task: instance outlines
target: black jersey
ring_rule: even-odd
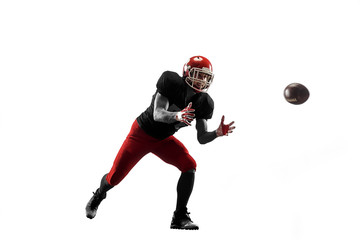
[[[150,105],[137,119],[139,125],[146,133],[155,138],[160,139],[164,139],[172,135],[182,127],[187,126],[187,125],[181,122],[177,122],[170,124],[166,123],[156,122],[153,117],[155,95],[156,96],[158,92],[169,99],[169,106],[168,111],[180,111],[186,107],[192,101],[192,108],[195,109],[195,119],[211,119],[214,107],[214,103],[211,97],[206,93],[197,93],[191,97],[187,97],[187,88],[189,87],[184,80],[184,79],[174,72],[166,71],[161,76],[156,85],[157,89],[153,97]]]

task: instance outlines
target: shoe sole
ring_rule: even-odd
[[[199,230],[198,226],[197,228],[184,228],[177,226],[172,226],[169,228],[179,230]]]

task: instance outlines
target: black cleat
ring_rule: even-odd
[[[191,230],[197,230],[200,228],[195,224],[194,224],[189,216],[190,213],[186,211],[185,212],[181,212],[179,213],[175,211],[173,216],[170,228],[172,229]]]
[[[98,188],[94,194],[87,204],[86,207],[86,217],[88,217],[90,219],[94,218],[96,215],[98,207],[100,204],[102,200],[106,198],[106,193],[102,194],[101,195],[99,190]]]

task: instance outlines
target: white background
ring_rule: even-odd
[[[48,239],[210,239],[274,239],[279,240],[360,239],[360,210],[359,96],[360,32],[360,2],[353,0],[302,0],[182,1],[92,1],[1,1],[0,6],[0,224],[0,236],[4,239]],[[189,205],[192,219],[201,227],[199,232],[169,230],[176,199],[176,185],[180,172],[152,155],[144,157],[123,182],[111,191],[100,207],[95,220],[85,218],[85,205],[98,186],[102,175],[109,171],[116,154],[136,117],[149,106],[158,78],[164,70],[172,70],[181,74],[182,67],[189,57],[199,54],[208,57],[214,66],[215,78],[209,92],[215,102],[214,117],[208,122],[209,130],[215,130],[224,114],[226,123],[235,120],[237,129],[231,136],[220,138],[206,145],[197,143],[195,127],[183,129],[175,135],[186,145],[198,164],[195,186]],[[300,82],[309,88],[311,96],[305,104],[298,106],[287,103],[283,97],[283,89],[291,82]]]

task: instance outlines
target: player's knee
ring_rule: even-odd
[[[109,173],[106,178],[106,182],[107,181],[109,185],[114,186],[118,185],[122,180],[124,177],[124,176],[117,174],[113,174],[109,175]]]
[[[195,161],[193,161],[189,162],[186,166],[183,167],[185,168],[181,169],[183,173],[186,172],[190,172],[195,173],[196,171],[196,169],[197,165]]]
[[[191,169],[185,172],[186,173],[195,173],[196,171],[196,169]]]
[[[109,185],[114,186],[118,185],[119,183],[119,181],[113,178],[108,181]]]

